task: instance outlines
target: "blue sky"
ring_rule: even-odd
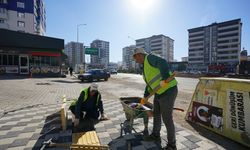
[[[60,38],[65,40],[65,44],[71,41],[77,41],[77,24],[87,24],[87,25],[79,27],[79,42],[83,42],[85,46],[89,46],[93,40],[98,39],[110,42],[110,61],[115,62],[122,61],[122,48],[136,43],[134,40],[160,34],[166,35],[175,40],[174,43],[174,59],[180,61],[182,57],[188,56],[188,29],[208,25],[215,22],[221,22],[241,18],[242,25],[242,41],[241,46],[248,50],[248,54],[250,54],[250,15],[249,11],[250,7],[250,0],[71,0],[45,0],[46,16],[47,20],[46,24],[47,28],[46,34],[47,36]]]

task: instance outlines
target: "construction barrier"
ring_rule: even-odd
[[[227,137],[244,145],[250,147],[250,80],[243,79],[221,78],[200,78],[200,80],[196,87],[196,89],[194,93],[188,110],[185,119],[200,125],[212,131]]]

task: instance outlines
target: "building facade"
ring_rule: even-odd
[[[101,40],[97,40],[99,39],[95,40],[90,44],[91,49],[92,48],[97,48],[98,50],[98,55],[91,55],[91,65],[94,67],[99,68],[103,68],[107,69],[109,64],[109,42]]]
[[[168,62],[172,62],[174,59],[174,40],[164,35],[155,35],[147,38],[137,39],[136,42],[136,47],[141,47],[145,49],[145,51],[149,53],[153,53],[162,57],[168,61]]]
[[[131,46],[124,47],[122,50],[122,65],[123,63],[122,67],[123,65],[122,69],[125,70],[134,70],[136,66],[136,64],[133,58],[133,54],[134,50],[136,47],[135,45],[131,45]]]
[[[241,46],[241,30],[242,26],[241,19],[236,19],[228,21],[219,23],[214,23],[210,25],[191,29],[188,30],[189,34],[188,60],[189,68],[190,70],[209,71],[209,68],[219,68],[211,66],[223,66],[223,71],[228,72],[236,72],[236,67],[239,63]]]
[[[0,29],[0,75],[5,74],[10,74],[32,76],[60,76],[61,74],[62,60],[61,62],[62,51],[64,47],[64,40],[60,39],[37,35],[18,32],[4,29]]]
[[[45,6],[43,0],[0,0],[0,28],[5,29],[22,32],[41,35],[45,35],[46,31],[46,15]]]
[[[69,65],[74,68],[78,65],[78,66],[81,65],[85,65],[85,51],[83,43],[75,42],[70,42],[66,44],[65,47],[64,51],[65,53],[68,57]]]

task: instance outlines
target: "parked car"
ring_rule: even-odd
[[[117,71],[115,70],[111,70],[110,73],[113,74],[117,74]]]
[[[107,81],[110,76],[110,74],[105,71],[101,69],[92,69],[82,74],[78,75],[78,79],[82,81],[82,82],[86,80],[90,82],[92,82],[94,80],[100,81],[98,80],[103,79],[106,81]]]

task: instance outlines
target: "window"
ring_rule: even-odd
[[[22,21],[18,21],[17,24],[18,27],[25,27],[25,23]]]
[[[6,8],[0,8],[0,13],[6,13],[7,12]]]
[[[7,2],[7,0],[0,0],[0,4],[6,4]]]
[[[17,2],[17,8],[25,8],[25,4],[22,2]]]
[[[25,18],[25,13],[19,12],[17,12],[17,17],[21,18]]]
[[[5,23],[5,20],[1,19],[0,18],[0,23]]]

